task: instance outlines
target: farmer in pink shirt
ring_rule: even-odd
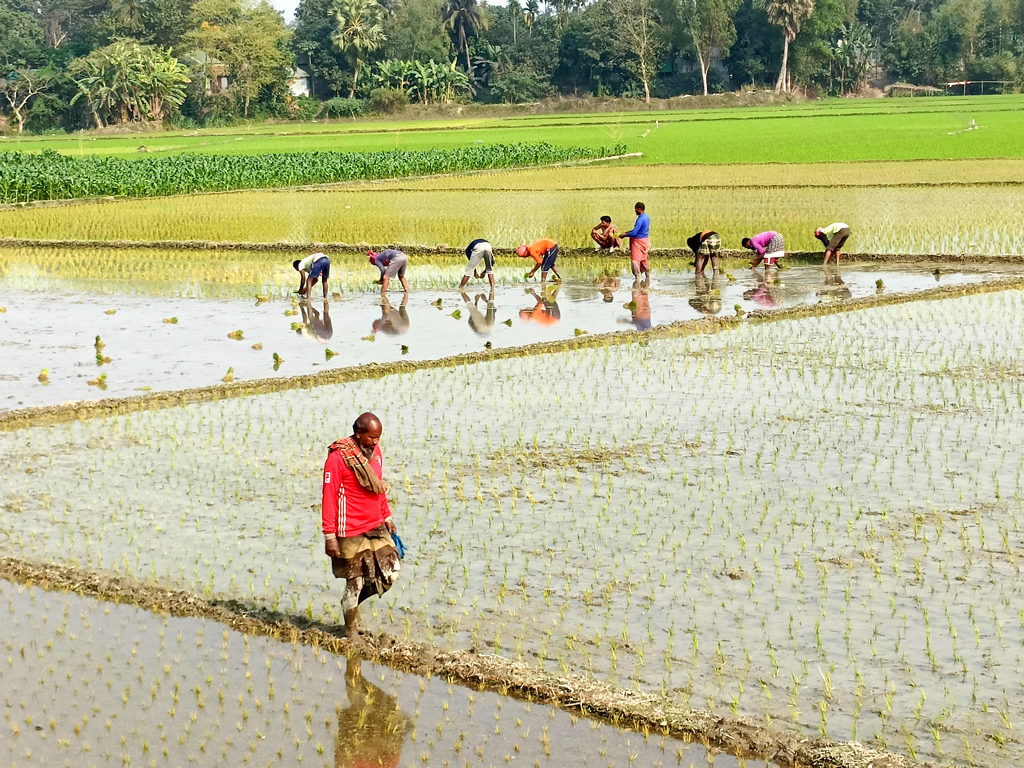
[[[767,273],[769,266],[778,266],[778,261],[785,256],[783,235],[774,231],[765,231],[751,238],[743,238],[742,247],[755,251],[755,257],[751,260],[750,268],[754,269],[763,262]]]

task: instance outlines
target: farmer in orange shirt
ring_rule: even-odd
[[[520,257],[531,257],[535,262],[535,266],[526,276],[529,280],[540,268],[542,276],[542,282],[546,281],[548,271],[552,271],[557,279],[561,282],[562,278],[555,265],[558,254],[558,243],[550,239],[541,239],[530,244],[521,245],[515,253]]]

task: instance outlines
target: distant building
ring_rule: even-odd
[[[308,65],[297,65],[291,71],[289,82],[289,91],[294,96],[314,96],[314,77]]]
[[[230,86],[229,69],[226,64],[200,50],[196,50],[181,57],[182,61],[186,63],[192,70],[201,72],[204,77],[204,91],[206,95],[215,95],[228,91]]]

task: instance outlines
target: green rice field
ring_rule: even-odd
[[[669,695],[692,705],[774,721],[952,763],[1011,765],[1021,759],[1019,667],[1024,625],[1018,607],[1023,452],[1009,436],[1024,428],[1018,357],[1021,293],[1005,292],[743,327],[734,332],[517,359],[320,388],[310,411],[310,392],[288,392],[20,430],[0,435],[9,470],[1,480],[5,549],[14,556],[110,571],[337,622],[339,593],[325,572],[318,526],[318,477],[326,443],[344,433],[351,413],[370,407],[382,417],[399,528],[412,550],[398,585],[364,617],[375,628],[445,646],[478,648],[563,673],[576,672]],[[75,502],[60,491],[82,477]]]
[[[364,151],[461,147],[478,142],[483,144],[544,141],[567,146],[601,146],[623,142],[634,152],[644,152],[644,163],[733,163],[898,160],[937,158],[1023,157],[1024,145],[1018,139],[1024,127],[1023,96],[1013,95],[963,98],[833,100],[757,108],[638,112],[592,115],[541,115],[496,119],[472,118],[418,122],[356,122],[268,125],[239,129],[117,136],[89,135],[0,139],[0,150],[31,151],[50,149],[66,153],[138,156],[140,145],[150,153],[193,152],[231,154],[327,150]],[[973,119],[978,129],[969,130]]]
[[[1024,552],[1024,366],[1020,363],[1024,234],[1024,96],[830,101],[761,108],[286,125],[181,133],[2,138],[0,149],[108,156],[454,148],[513,141],[589,147],[625,144],[642,159],[261,190],[2,207],[0,216],[0,608],[5,604],[2,765],[655,766],[766,768],[793,764],[793,745],[825,744],[810,763],[820,768],[1015,768],[1023,763]],[[407,552],[395,587],[363,604],[364,640],[341,640],[341,589],[324,554],[320,509],[325,451],[367,409],[381,417],[388,493]],[[634,283],[625,253],[593,255],[587,233],[603,213],[626,230],[641,199],[652,219],[652,278]],[[544,236],[560,241],[562,285],[540,285],[509,249]],[[739,239],[769,228],[782,232],[791,257],[779,273],[747,270]],[[408,247],[410,295],[395,280],[384,298],[363,252],[370,244]],[[333,257],[329,296],[297,297],[292,260],[315,246]],[[719,274],[695,277],[684,240],[703,228],[720,231],[727,254]],[[460,291],[465,243],[480,236],[499,248],[494,286],[477,277]],[[822,267],[813,229],[838,220],[853,228],[841,267]],[[685,742],[701,735],[660,712],[686,712],[726,733],[702,746]],[[519,682],[481,677],[477,664],[529,672]],[[564,709],[538,703],[525,678],[541,682]]]
[[[641,198],[652,219],[652,248],[680,248],[695,231],[714,229],[721,233],[725,248],[740,249],[740,239],[770,228],[785,234],[787,250],[820,250],[813,229],[841,219],[854,229],[846,250],[856,253],[1024,255],[1024,168],[1021,164],[965,163],[919,164],[906,171],[894,164],[879,168],[801,166],[729,167],[721,184],[706,170],[685,166],[529,170],[311,190],[259,191],[39,207],[0,211],[0,237],[72,240],[194,240],[254,243],[364,243],[459,247],[480,236],[505,249],[543,237],[555,238],[565,247],[588,247],[590,229],[604,213],[624,231],[633,225],[633,204]],[[827,186],[833,173],[846,181],[844,186]],[[770,179],[781,173],[787,183],[775,185]],[[965,178],[983,180],[969,184],[953,184]]]

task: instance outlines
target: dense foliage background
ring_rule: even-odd
[[[730,91],[745,88],[803,89],[812,94],[847,94],[897,81],[944,88],[949,80],[989,80],[989,91],[1021,91],[1024,48],[1024,0],[551,0],[509,0],[505,6],[479,4],[476,0],[303,0],[291,25],[265,0],[0,0],[0,131],[71,130],[150,122],[195,127],[229,124],[243,118],[335,118],[402,111],[409,103],[528,102],[555,95],[651,98]]]

